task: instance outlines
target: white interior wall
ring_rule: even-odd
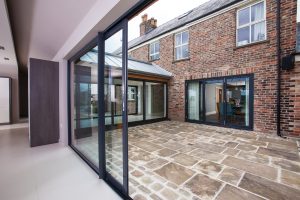
[[[9,82],[9,78],[0,78],[0,89],[1,87],[0,94],[0,124],[3,123],[8,123],[10,120],[10,112],[9,108],[10,100]]]

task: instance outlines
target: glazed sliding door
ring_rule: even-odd
[[[224,107],[225,105],[223,101],[224,96],[223,89],[223,79],[217,79],[215,80],[209,80],[205,81],[205,93],[204,91],[205,99],[205,121],[209,123],[224,124]]]
[[[251,79],[250,77],[234,77],[226,79],[226,123],[228,126],[241,127],[250,127],[251,125],[251,112],[252,108],[251,103],[252,94]]]
[[[203,121],[203,85],[201,81],[192,81],[187,84],[187,119],[193,121]]]
[[[128,126],[127,121],[127,79],[127,50],[125,51],[127,44],[127,21],[124,20],[123,22],[107,32],[99,34],[99,42],[105,45],[103,49],[99,50],[100,64],[100,71],[99,82],[101,82],[99,100],[101,109],[100,110],[100,125],[105,128],[100,133],[100,139],[104,147],[100,151],[101,156],[100,167],[100,177],[111,183],[123,193],[128,194],[128,145],[127,132]]]

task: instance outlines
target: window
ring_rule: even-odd
[[[151,44],[150,45],[150,59],[151,61],[156,60],[158,60],[160,57],[160,46],[159,42],[155,42]]]
[[[237,46],[240,46],[264,40],[266,39],[266,21],[265,6],[265,2],[263,1],[258,3],[257,3],[241,9],[237,11]]]
[[[133,86],[128,86],[128,100],[136,100],[136,91],[137,87]]]
[[[188,31],[184,31],[186,32],[182,32],[175,35],[175,60],[179,60],[184,59],[189,57],[189,45],[188,47],[189,39],[189,35]]]

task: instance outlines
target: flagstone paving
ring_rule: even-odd
[[[280,138],[276,136],[249,131],[240,130],[190,123],[171,121],[165,121],[156,123],[138,126],[129,128],[129,194],[135,200],[153,199],[158,200],[215,200],[234,200],[247,199],[251,200],[268,199],[280,199],[291,200],[300,199],[300,171],[299,142]],[[120,149],[118,154],[115,150],[116,155],[110,155],[108,169],[112,174],[120,179],[123,175],[120,163],[122,156]],[[112,131],[110,137],[122,136]],[[118,146],[115,142],[112,147],[118,150]],[[108,140],[112,141],[122,141],[120,140]]]
[[[139,184],[147,186],[142,181],[142,177],[151,177],[153,181],[147,188],[150,190],[150,195],[138,189],[130,195],[134,199],[159,199],[184,200],[182,199],[205,200],[215,199],[222,200],[234,200],[247,199],[251,200],[264,199],[296,199],[300,197],[300,160],[297,141],[283,139],[276,136],[247,131],[195,124],[180,122],[167,121],[157,123],[134,127],[129,128],[129,145],[138,147],[156,157],[156,159],[138,165],[136,161],[129,156],[130,164],[133,167],[131,172],[138,170],[143,174],[140,178],[130,174],[129,178],[134,180]],[[130,137],[133,134],[143,134],[145,137]],[[131,154],[137,150],[133,148]]]

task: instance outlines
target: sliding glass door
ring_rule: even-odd
[[[95,52],[98,47],[91,44],[91,47],[86,51],[75,57],[70,63],[69,69],[70,77],[69,84],[70,94],[69,98],[70,104],[70,117],[69,115],[70,123],[70,127],[69,144],[80,156],[84,158],[89,165],[97,172],[99,168],[99,156],[98,149],[99,145],[98,140],[98,69],[98,54]]]
[[[220,80],[207,80],[205,83],[205,94],[204,92],[205,98],[205,116],[206,122],[208,122],[222,124],[224,119],[224,111],[223,96],[224,98],[223,91],[223,81],[222,79]]]
[[[123,109],[123,89],[122,80],[123,76],[122,71],[122,67],[121,69],[109,62],[109,58],[105,56],[104,80],[104,84],[106,87],[106,94],[104,97],[106,107],[110,108],[110,114],[111,120],[105,120],[105,126],[110,128],[105,129],[105,143],[106,171],[116,180],[121,184],[123,184],[123,137],[122,139],[123,131],[122,113]],[[120,30],[105,40],[105,55],[113,52],[117,49],[122,47],[122,42],[123,30]],[[123,66],[122,62],[119,66]],[[116,85],[116,81],[119,85]]]
[[[226,98],[227,106],[226,115],[227,123],[234,126],[245,126],[245,127],[249,126],[250,122],[249,116],[250,112],[250,81],[248,77],[242,77],[238,78],[231,78],[226,80]]]
[[[128,111],[127,101],[128,95],[127,54],[126,46],[127,44],[127,20],[124,20],[106,33],[99,33],[99,44],[102,48],[99,51],[99,94],[99,139],[99,144],[101,144],[99,151],[100,157],[100,163],[99,176],[111,184],[124,194],[128,194],[128,137],[127,133],[128,125],[127,115]],[[132,93],[137,92],[135,87],[131,91]],[[135,95],[131,96],[135,102]],[[134,107],[134,112],[137,110]]]
[[[197,122],[210,124],[231,127],[248,129],[252,129],[253,125],[253,75],[243,75],[241,76],[235,76],[219,78],[214,78],[198,80],[187,81],[186,86],[186,120],[192,122]]]
[[[188,104],[187,111],[187,118],[190,120],[194,120],[196,121],[203,120],[203,98],[202,94],[203,90],[203,84],[199,81],[193,81],[195,82],[191,82],[188,84],[187,93]]]

